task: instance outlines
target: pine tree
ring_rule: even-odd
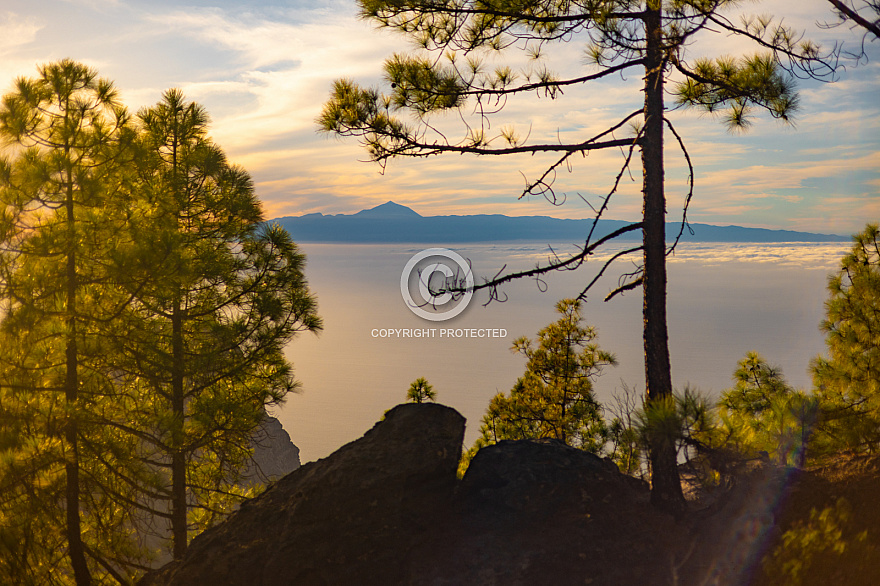
[[[432,387],[424,377],[418,377],[409,387],[407,394],[407,400],[411,402],[419,404],[428,401],[434,401],[436,398],[436,393]]]
[[[227,162],[222,150],[207,138],[207,116],[199,105],[186,103],[179,91],[168,91],[163,102],[130,121],[111,85],[82,64],[64,61],[42,67],[36,80],[19,80],[0,108],[0,131],[11,142],[10,157],[0,163],[0,518],[0,574],[15,584],[129,583],[148,567],[151,537],[167,535],[161,520],[171,521],[175,556],[181,556],[191,535],[221,518],[247,491],[236,483],[250,451],[250,441],[267,408],[298,387],[282,349],[298,331],[318,331],[322,325],[303,273],[305,258],[282,229],[265,223],[248,173]]]
[[[298,331],[319,331],[322,325],[303,273],[305,258],[282,229],[265,223],[249,174],[228,162],[222,150],[207,137],[208,117],[201,105],[186,102],[180,90],[169,90],[158,105],[140,112],[141,134],[138,179],[133,184],[138,203],[131,211],[129,246],[114,259],[117,279],[131,300],[114,333],[112,354],[127,401],[117,417],[107,419],[121,431],[138,438],[140,458],[158,468],[158,475],[140,503],[154,515],[170,519],[174,558],[183,556],[191,535],[211,526],[247,494],[236,483],[250,452],[250,441],[268,406],[279,404],[298,387],[282,349]]]
[[[828,284],[829,298],[826,302],[826,318],[820,325],[825,333],[829,356],[815,358],[811,366],[817,392],[829,405],[824,429],[839,446],[859,450],[876,450],[880,444],[880,231],[877,224],[868,224],[864,231],[852,237],[854,242],[851,252],[842,258],[840,269],[830,277]]]
[[[818,398],[796,389],[787,383],[780,369],[771,365],[756,352],[749,352],[739,363],[734,375],[735,386],[723,392],[718,404],[720,429],[728,448],[734,449],[744,458],[757,458],[762,452],[782,464],[804,466],[812,434],[817,422],[819,407]]]
[[[638,148],[641,152],[643,211],[641,220],[601,238],[594,238],[595,223],[578,253],[521,273],[502,274],[477,287],[495,288],[512,279],[537,276],[553,270],[578,268],[602,244],[624,233],[640,230],[643,245],[619,251],[609,262],[640,252],[641,262],[608,297],[639,287],[643,289],[644,340],[647,396],[652,402],[672,395],[666,316],[666,255],[670,252],[665,239],[664,128],[668,128],[691,167],[684,143],[665,113],[664,93],[671,82],[678,104],[722,114],[729,128],[745,129],[755,107],[787,122],[798,107],[792,74],[820,77],[833,74],[834,67],[822,60],[817,46],[803,39],[794,31],[767,18],[750,18],[737,26],[726,14],[739,4],[732,0],[587,0],[575,2],[500,0],[457,0],[449,3],[430,0],[360,0],[361,15],[382,26],[398,30],[423,49],[419,54],[393,56],[384,63],[389,92],[361,88],[350,80],[338,80],[318,122],[323,131],[359,138],[372,159],[384,167],[390,159],[456,153],[482,155],[549,154],[554,157],[537,178],[527,180],[522,196],[539,194],[558,204],[566,199],[552,188],[556,173],[594,150],[622,149],[624,161],[606,196],[594,206],[597,221],[606,211]],[[561,99],[564,92],[614,75],[643,74],[643,94],[631,111],[609,125],[594,129],[571,141],[553,140],[529,142],[501,119],[506,106],[530,97]],[[680,510],[684,503],[673,452],[651,448],[653,503],[667,509]],[[763,51],[747,57],[687,58],[701,34],[741,35]],[[569,41],[582,42],[593,70],[562,77],[551,71],[544,57],[547,47]],[[442,124],[441,116],[452,111],[466,124],[461,140],[450,139],[454,131]],[[528,58],[521,72],[506,64],[490,70],[487,61],[507,57],[515,64],[517,53]],[[682,228],[686,226],[687,203],[693,191],[692,169]],[[595,279],[586,285],[578,297],[584,300]],[[620,138],[629,124],[634,135]]]
[[[68,580],[53,577],[50,573],[66,574],[70,563],[64,531],[65,523],[64,512],[58,503],[64,503],[65,491],[64,447],[58,417],[60,401],[52,400],[50,380],[54,374],[40,358],[39,353],[57,359],[57,353],[48,351],[48,344],[39,344],[29,335],[23,341],[18,332],[10,333],[4,327],[0,335],[0,574],[11,584],[71,584]]]
[[[595,342],[596,332],[592,327],[582,325],[581,302],[576,300],[561,300],[555,307],[561,318],[539,331],[537,340],[533,341],[525,336],[515,340],[512,349],[524,355],[528,360],[525,373],[516,383],[508,395],[500,393],[493,397],[483,418],[480,430],[481,435],[471,452],[471,456],[481,447],[503,440],[547,438],[556,439],[568,445],[597,454],[605,444],[607,433],[601,408],[593,393],[592,382],[601,372],[604,367],[617,364],[614,355],[600,349]]]
[[[39,67],[36,79],[17,79],[14,90],[4,96],[0,116],[0,135],[12,145],[12,158],[3,162],[2,276],[3,328],[8,346],[4,349],[2,389],[5,415],[16,418],[3,424],[20,427],[18,452],[11,457],[20,505],[47,510],[54,497],[65,517],[52,527],[53,511],[31,526],[43,525],[40,534],[29,532],[31,546],[49,557],[30,561],[31,569],[52,559],[57,566],[43,569],[36,581],[62,581],[69,571],[78,586],[90,584],[96,568],[113,566],[106,556],[109,544],[121,535],[113,532],[125,521],[96,484],[116,462],[93,449],[97,443],[108,446],[115,441],[94,424],[92,415],[109,390],[107,374],[88,368],[101,324],[119,309],[115,294],[103,295],[106,273],[102,259],[115,241],[113,235],[121,206],[115,172],[125,158],[129,118],[111,83],[84,65],[68,60]],[[14,469],[24,460],[40,466],[21,476]],[[70,565],[59,562],[58,551],[67,556]],[[52,532],[61,530],[62,540]]]

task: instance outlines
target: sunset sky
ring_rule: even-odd
[[[358,20],[353,0],[292,1],[162,0],[5,0],[0,11],[0,86],[7,92],[16,77],[36,74],[36,65],[67,57],[87,63],[117,84],[124,102],[133,110],[156,102],[166,88],[177,87],[207,108],[213,119],[212,135],[232,159],[251,171],[269,217],[310,213],[351,213],[391,200],[408,205],[423,215],[493,213],[581,218],[591,213],[580,197],[593,201],[609,188],[622,160],[620,152],[594,153],[560,174],[556,187],[567,196],[567,204],[555,208],[539,197],[517,201],[525,177],[533,178],[551,160],[538,157],[499,159],[453,156],[392,162],[383,176],[377,165],[361,162],[366,156],[355,140],[342,140],[318,133],[314,123],[335,79],[347,77],[365,85],[380,84],[382,59],[410,47],[404,38]],[[846,234],[860,230],[867,221],[880,221],[880,41],[867,45],[868,63],[847,62],[835,84],[801,82],[801,110],[792,129],[760,115],[747,134],[729,134],[718,121],[694,112],[673,111],[670,116],[683,138],[696,168],[696,192],[690,216],[692,221]],[[589,137],[640,104],[639,75],[635,73],[567,93],[556,101],[534,98],[510,103],[494,128],[512,124],[531,139]],[[743,11],[776,15],[826,46],[842,41],[845,48],[857,50],[862,34],[844,27],[824,29],[818,23],[835,21],[825,0],[776,0],[759,3],[742,2]],[[563,75],[587,70],[582,57],[583,45],[577,39],[550,52],[546,65]],[[673,215],[680,209],[684,183],[682,156],[670,139],[667,146],[669,210]],[[692,56],[748,53],[753,49],[746,44],[721,35],[705,35],[693,48]],[[629,179],[609,213],[611,218],[630,219],[639,215],[638,178]],[[454,116],[439,123],[461,133]]]

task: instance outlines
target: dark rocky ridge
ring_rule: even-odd
[[[627,583],[647,573],[669,553],[651,546],[653,531],[675,530],[673,520],[649,508],[645,484],[619,473],[613,463],[552,441],[504,442],[479,452],[461,483],[455,477],[464,431],[464,419],[453,409],[434,404],[398,406],[361,439],[350,443],[327,458],[301,467],[243,506],[224,523],[196,537],[182,562],[170,564],[142,581],[143,585],[235,584],[239,585],[382,584],[584,584],[587,577],[601,583]],[[609,532],[629,536],[626,549],[620,549]]]
[[[419,406],[402,406],[390,411],[386,418],[359,440],[346,445],[327,458],[304,466],[272,485],[265,493],[246,503],[225,522],[195,538],[182,562],[169,564],[141,584],[236,584],[247,585],[276,584],[400,584],[410,572],[400,553],[418,546],[440,522],[453,492],[464,431],[464,419],[454,410],[430,403]]]
[[[461,482],[455,479],[465,420],[453,409],[434,404],[396,406],[366,435],[322,460],[302,466],[244,505],[225,522],[195,538],[183,560],[168,565],[142,579],[141,585],[279,586],[284,585],[423,585],[427,586],[582,585],[761,584],[760,560],[788,525],[809,515],[809,507],[826,502],[836,493],[846,494],[855,509],[875,508],[880,484],[880,457],[860,466],[855,476],[835,485],[817,472],[792,473],[791,469],[762,466],[739,479],[734,490],[718,499],[710,509],[693,512],[678,521],[649,507],[647,485],[620,473],[612,462],[552,441],[502,442],[479,451]],[[880,575],[874,557],[847,561],[846,575],[832,567],[809,573],[807,583],[876,584]],[[880,522],[880,511],[864,516],[867,529]],[[833,581],[843,574],[847,582]]]

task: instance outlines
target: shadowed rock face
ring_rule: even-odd
[[[549,440],[504,442],[482,449],[473,459],[463,480],[456,480],[465,420],[454,410],[435,404],[406,405],[394,408],[362,438],[347,445],[325,459],[302,466],[241,507],[223,523],[195,538],[183,559],[145,577],[140,585],[222,586],[405,585],[419,586],[644,585],[761,584],[759,560],[786,527],[843,493],[858,513],[853,531],[874,531],[880,520],[874,513],[880,484],[880,457],[843,462],[840,470],[804,472],[792,486],[792,470],[765,466],[739,479],[734,489],[708,509],[691,513],[679,522],[650,508],[648,487],[642,482],[619,473],[612,462]],[[880,584],[875,554],[823,569],[809,584]]]
[[[448,537],[437,542],[444,544],[445,550],[432,556],[425,573],[431,576],[430,584],[449,586],[461,584],[501,585],[670,584],[665,568],[668,564],[669,549],[655,546],[652,542],[659,533],[675,543],[678,530],[672,519],[650,507],[648,486],[641,481],[621,474],[613,462],[551,440],[506,441],[481,449],[472,461],[457,491],[455,514],[447,525]]]
[[[448,510],[456,481],[456,470],[464,433],[464,418],[452,409],[434,404],[398,406],[362,438],[347,445],[325,459],[306,464],[270,487],[264,494],[243,504],[228,520],[194,539],[184,559],[146,577],[141,584],[217,585],[344,584],[405,584],[411,571],[405,554],[430,539],[432,530],[442,519],[443,510]]]
[[[325,459],[301,467],[240,508],[227,521],[194,539],[183,561],[172,563],[141,581],[143,585],[191,585],[195,584],[257,586],[338,584],[417,585],[584,584],[587,577],[603,584],[628,583],[646,575],[669,552],[651,547],[652,529],[667,531],[672,521],[649,508],[647,486],[618,472],[614,463],[552,441],[501,442],[477,454],[462,482],[455,479],[464,431],[464,420],[455,410],[435,404],[399,405],[362,438],[347,445]]]

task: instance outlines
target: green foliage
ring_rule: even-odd
[[[493,397],[481,422],[480,437],[467,456],[466,461],[481,447],[503,440],[544,438],[552,438],[574,447],[597,453],[603,448],[608,434],[601,410],[592,390],[592,380],[599,375],[604,367],[617,364],[614,355],[600,349],[595,342],[596,334],[595,329],[581,325],[581,303],[576,300],[562,300],[555,305],[560,316],[558,320],[539,331],[537,341],[523,337],[515,340],[512,349],[524,355],[528,360],[525,373],[516,383],[508,395],[500,393]]]
[[[122,205],[116,197],[127,148],[133,135],[128,114],[120,104],[112,84],[81,63],[65,60],[39,67],[36,78],[19,78],[0,106],[0,133],[10,146],[3,166],[0,206],[4,209],[0,261],[0,298],[3,304],[0,400],[5,416],[0,426],[19,429],[8,446],[0,475],[10,498],[0,503],[2,517],[27,516],[14,524],[20,540],[8,554],[23,562],[10,570],[12,579],[49,584],[90,581],[90,576],[104,576],[110,559],[117,568],[140,562],[145,557],[131,534],[128,508],[123,506],[133,493],[123,479],[139,474],[127,448],[131,442],[101,425],[101,406],[113,402],[112,372],[91,368],[95,356],[102,350],[104,326],[121,307],[121,298],[108,281],[105,259],[117,241]]]
[[[208,116],[200,105],[186,102],[180,90],[168,90],[159,104],[139,112],[138,175],[131,196],[142,204],[132,212],[128,245],[113,258],[116,278],[130,301],[120,316],[110,342],[113,350],[107,367],[121,370],[118,385],[130,398],[124,413],[128,419],[115,423],[121,429],[140,437],[139,456],[164,468],[159,483],[149,488],[155,496],[149,506],[159,514],[170,512],[175,556],[183,555],[189,536],[205,529],[246,496],[236,483],[250,451],[250,437],[264,416],[266,406],[280,403],[298,387],[283,353],[284,346],[298,332],[322,328],[303,274],[305,259],[286,233],[276,225],[262,226],[262,212],[247,171],[228,163],[222,150],[207,138]]]
[[[738,367],[733,376],[736,385],[722,394],[720,404],[728,410],[755,416],[759,416],[770,408],[776,397],[789,394],[794,391],[786,382],[780,370],[776,367],[770,366],[762,356],[755,352],[749,352],[743,359],[738,362]]]
[[[58,584],[64,582],[51,576],[50,569],[54,567],[66,567],[66,544],[63,532],[64,522],[63,512],[54,503],[63,502],[65,479],[63,463],[64,447],[56,415],[54,425],[49,423],[60,409],[59,401],[51,401],[49,396],[32,393],[30,389],[40,387],[45,372],[33,352],[25,362],[21,353],[25,346],[4,331],[0,335],[0,451],[0,576],[7,577],[10,582],[29,585]]]
[[[717,450],[716,416],[707,399],[696,390],[687,387],[681,392],[676,392],[671,396],[658,400],[647,402],[635,413],[635,426],[629,430],[629,434],[635,434],[642,455],[646,455],[651,447],[666,448],[675,453],[676,461],[684,465],[704,485],[715,485],[719,479],[709,456]]]
[[[814,451],[814,432],[820,413],[819,397],[794,389],[787,384],[779,369],[771,366],[757,353],[751,352],[740,361],[734,374],[735,386],[723,392],[717,403],[713,404],[693,389],[687,388],[666,399],[639,405],[632,391],[616,398],[616,405],[610,409],[614,416],[609,424],[609,454],[622,470],[632,474],[642,472],[648,446],[668,446],[696,479],[706,486],[726,485],[731,476],[745,461],[771,458],[782,464],[804,466],[808,454]]]
[[[783,534],[779,545],[762,560],[764,573],[773,584],[788,585],[811,583],[825,583],[829,579],[849,583],[843,576],[824,576],[822,570],[826,568],[852,568],[848,579],[865,580],[859,569],[876,562],[878,552],[868,539],[868,530],[858,531],[853,529],[852,508],[846,499],[842,497],[820,511],[812,509],[808,520],[797,522]]]
[[[411,384],[407,392],[407,401],[414,403],[421,403],[429,401],[435,401],[436,397],[436,393],[432,387],[425,378],[419,377]]]
[[[734,375],[735,386],[723,392],[718,404],[719,427],[717,432],[726,449],[734,452],[742,459],[772,458],[781,464],[804,466],[813,434],[819,415],[819,401],[817,397],[795,389],[788,385],[779,369],[768,364],[765,359],[755,352],[749,352],[739,363]]]
[[[875,450],[880,444],[880,231],[877,224],[869,224],[864,231],[854,236],[853,248],[841,261],[840,269],[828,281],[829,298],[826,304],[826,318],[820,326],[826,333],[829,358],[817,357],[811,365],[817,392],[829,405],[823,428],[829,440],[841,448],[860,450]]]
[[[676,454],[689,458],[700,443],[698,438],[712,429],[714,422],[709,405],[705,397],[687,386],[683,392],[678,392],[662,400],[647,402],[637,414],[637,427],[642,443],[646,446],[671,446]]]
[[[706,485],[716,485],[719,481],[717,456],[724,447],[718,429],[718,420],[716,410],[706,397],[694,389],[688,387],[665,398],[649,402],[624,384],[623,391],[614,395],[612,403],[604,407],[610,416],[607,425],[608,433],[604,451],[618,466],[621,471],[634,476],[650,477],[649,449],[653,446],[669,448],[675,456],[676,460]]]
[[[693,75],[675,88],[678,104],[700,107],[713,114],[720,108],[726,108],[725,123],[730,128],[744,128],[750,125],[748,114],[751,103],[760,103],[774,117],[787,121],[797,109],[797,98],[792,80],[781,74],[772,56],[765,53],[737,59],[726,57],[714,59],[699,59],[695,62]]]

